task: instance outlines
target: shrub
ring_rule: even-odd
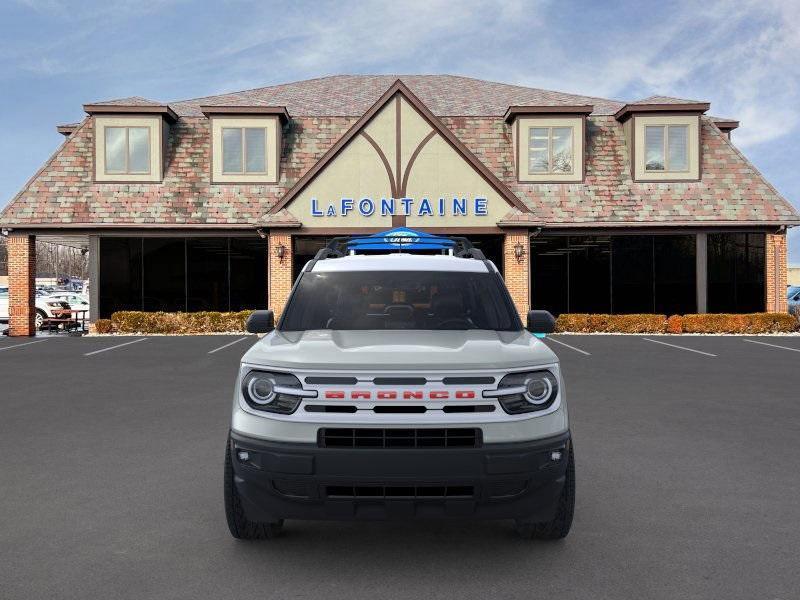
[[[682,316],[678,315],[673,315],[668,318],[666,324],[666,333],[675,334],[679,334],[683,332],[683,320]]]
[[[793,316],[786,313],[752,313],[750,314],[692,314],[683,316],[683,331],[689,333],[727,333],[750,334],[788,332],[798,330],[798,322]]]
[[[788,332],[800,330],[800,324],[795,316],[785,313],[754,313],[750,314],[703,314],[673,315],[668,318],[664,315],[652,314],[613,315],[603,314],[561,314],[556,321],[556,332],[593,333],[669,333],[673,334],[686,333],[726,333],[749,334]]]
[[[562,314],[557,318],[556,327],[556,332],[574,332],[583,333],[594,332],[617,333],[661,333],[665,332],[666,315],[648,314],[631,314],[621,315],[599,314]]]
[[[95,332],[99,334],[106,334],[111,333],[113,329],[112,325],[112,321],[109,319],[97,319],[94,324]]]
[[[251,310],[235,312],[217,312],[209,311],[189,313],[146,312],[136,311],[122,311],[112,314],[111,322],[115,330],[121,333],[143,333],[180,334],[241,332],[245,331],[245,322],[252,312]]]

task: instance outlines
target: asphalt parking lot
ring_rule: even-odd
[[[239,358],[255,338],[230,336],[178,337],[0,338],[0,598],[427,598],[545,598],[794,599],[800,589],[797,554],[800,542],[800,337],[563,336],[546,340],[563,362],[576,450],[578,496],[573,531],[563,543],[527,542],[516,538],[510,522],[327,523],[289,522],[281,539],[255,543],[235,542],[227,532],[222,505],[222,464],[233,379]]]

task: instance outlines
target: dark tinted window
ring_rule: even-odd
[[[268,262],[266,240],[250,238],[230,238],[230,310],[235,311],[253,309],[267,309],[267,298]]]
[[[692,313],[696,312],[696,236],[654,236],[655,313],[668,315]]]
[[[765,304],[764,274],[765,266],[765,234],[740,233],[708,234],[708,312],[729,312],[734,313],[759,312],[764,310]]]
[[[113,312],[127,310],[142,310],[142,238],[127,238],[101,237],[100,241],[99,274],[100,283],[99,290],[100,317],[109,318]]]
[[[186,240],[187,294],[187,311],[227,311],[229,305],[228,282],[228,238],[191,238]]]
[[[144,311],[165,311],[169,312],[186,311],[186,258],[185,251],[186,241],[182,239],[156,238],[144,238],[143,242],[144,270]]]
[[[221,311],[266,308],[267,298],[267,242],[259,238],[198,237],[194,238],[104,238],[100,238],[99,282],[100,316],[106,318],[116,311],[127,310],[201,311],[206,310]]]
[[[499,277],[492,273],[366,271],[356,272],[304,273],[287,307],[281,329],[287,331],[322,329],[353,330],[372,330],[376,329],[459,330],[473,329],[494,330],[521,330],[521,324]]]
[[[696,312],[696,241],[693,235],[672,236],[666,235],[621,235],[617,236],[537,236],[531,240],[531,308],[550,310],[553,314],[570,313],[650,313],[683,314]]]

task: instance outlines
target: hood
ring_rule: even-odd
[[[241,361],[253,364],[303,370],[421,370],[502,369],[535,366],[554,363],[559,360],[548,347],[527,331],[513,332],[499,332],[479,330],[453,331],[388,330],[353,331],[311,330],[303,332],[284,332],[274,331],[257,342],[243,357]]]

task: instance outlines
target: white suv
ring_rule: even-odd
[[[45,319],[59,317],[59,311],[71,308],[69,303],[62,299],[57,297],[37,295],[35,299],[35,323],[37,330],[42,327]],[[9,319],[9,292],[8,287],[0,287],[0,322],[7,322]]]
[[[537,336],[553,331],[554,317],[545,311],[530,311],[524,328],[497,268],[463,238],[437,238],[443,254],[352,254],[362,238],[336,239],[302,270],[276,329],[271,311],[256,311],[248,322],[248,331],[267,334],[244,354],[234,389],[232,418],[225,459],[225,509],[231,535],[246,539],[274,537],[286,519],[378,519],[424,517],[514,519],[522,536],[552,539],[566,537],[571,525],[575,498],[574,459],[563,383],[558,358]]]

